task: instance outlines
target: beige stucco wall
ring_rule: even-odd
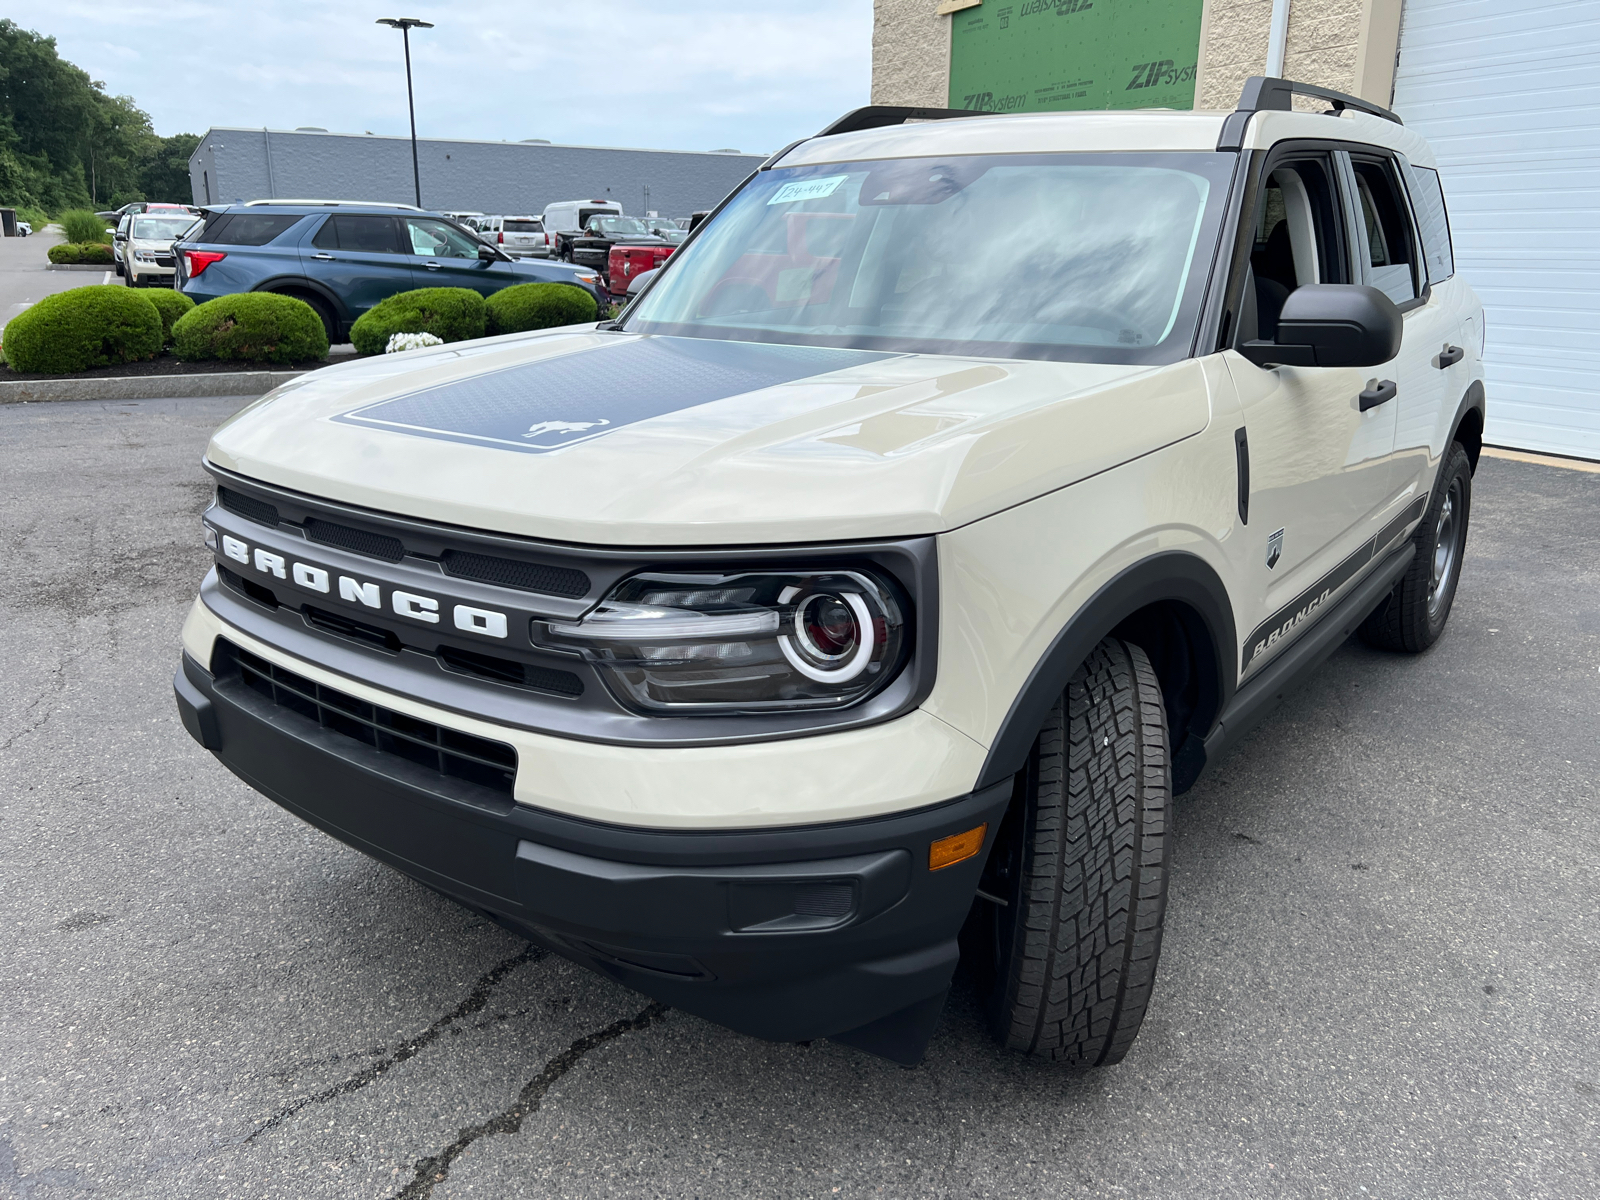
[[[1291,0],[1284,73],[1287,78],[1349,92],[1386,105],[1390,102],[1402,0]],[[1233,108],[1246,78],[1264,72],[1272,6],[1271,0],[1208,0],[1202,28],[1201,65],[1196,108]],[[1318,102],[1306,101],[1302,107],[1321,108]]]
[[[935,15],[939,0],[874,0],[871,97],[872,104],[938,107],[947,107],[949,73],[950,17]]]
[[[1292,0],[1285,60],[1286,77],[1346,91],[1386,105],[1390,103],[1403,0]],[[940,0],[875,0],[871,97],[874,104],[945,106],[948,98],[950,17],[934,15]],[[1246,77],[1264,72],[1272,0],[1205,0],[1196,108],[1232,109]]]

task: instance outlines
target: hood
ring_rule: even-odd
[[[579,543],[641,546],[781,543],[931,534],[963,525],[1200,432],[1209,421],[1210,401],[1199,361],[1156,367],[967,358],[605,333],[584,328],[505,337],[390,355],[307,373],[235,415],[213,435],[207,458],[219,467],[290,489],[367,508],[485,530]]]

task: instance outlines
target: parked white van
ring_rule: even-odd
[[[548,256],[571,262],[571,237],[581,231],[593,215],[623,215],[622,205],[615,202],[599,200],[577,200],[551,203],[544,209],[543,222]]]

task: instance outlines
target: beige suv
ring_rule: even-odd
[[[764,1039],[828,1038],[915,1063],[939,1019],[959,957],[976,972],[994,1033],[1006,1046],[1072,1064],[1114,1064],[1130,1049],[1152,992],[1167,899],[1172,801],[1352,632],[1395,652],[1423,652],[1443,633],[1458,584],[1484,412],[1479,301],[1454,271],[1440,180],[1428,145],[1391,114],[1353,98],[1280,80],[1253,79],[1236,112],[969,113],[871,107],[772,157],[712,214],[616,320],[385,356],[302,375],[217,430],[205,460],[219,487],[203,521],[215,563],[185,624],[176,695],[187,728],[231,770],[290,812],[550,949],[671,1004]],[[1328,113],[1291,111],[1295,93],[1327,101]]]

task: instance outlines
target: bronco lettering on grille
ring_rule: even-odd
[[[255,547],[229,535],[222,535],[221,542],[224,555],[235,562],[276,580],[293,583],[297,588],[323,596],[336,595],[341,601],[355,606],[380,610],[384,608],[384,591],[388,593],[387,608],[396,615],[422,623],[440,624],[443,603],[439,598],[396,588],[386,588],[379,583],[344,575],[337,576],[336,593],[330,585],[330,572],[320,567],[286,558],[278,553]],[[505,613],[464,604],[451,604],[450,609],[454,629],[490,638],[503,639],[508,638],[509,622]]]

